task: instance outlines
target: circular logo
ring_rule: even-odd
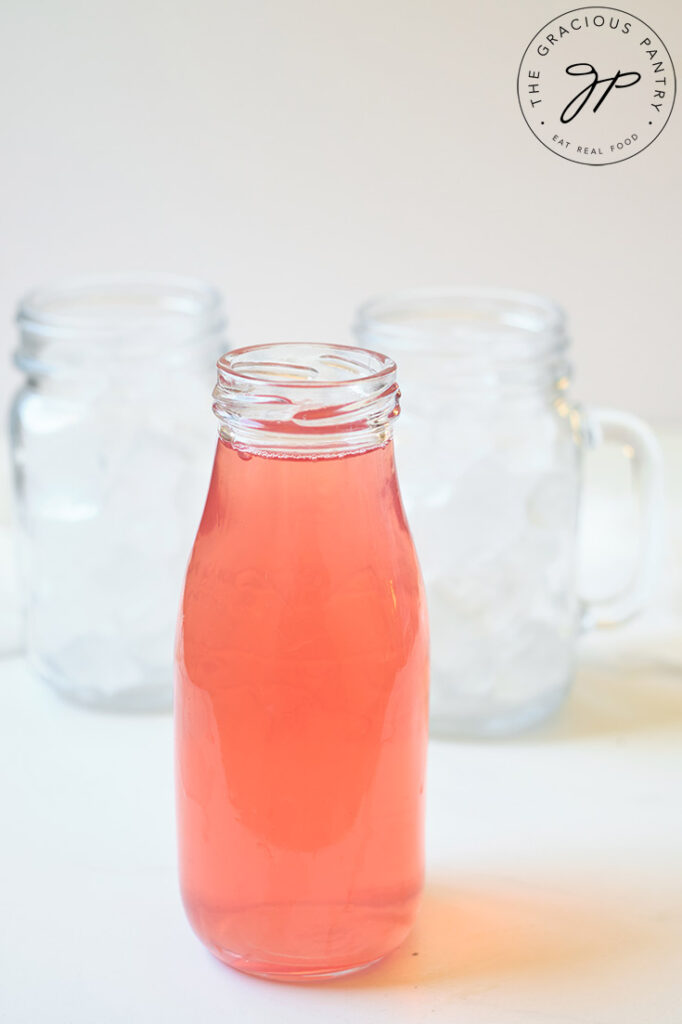
[[[676,78],[670,54],[659,36],[642,20],[616,8],[596,6],[575,9],[557,17],[540,29],[525,50],[518,73],[517,90],[523,116],[536,138],[551,151],[573,162],[595,165],[605,165],[629,159],[649,146],[661,132],[670,116],[675,98]]]

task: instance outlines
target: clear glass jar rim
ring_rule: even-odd
[[[219,373],[225,384],[229,376],[258,384],[267,384],[285,388],[334,388],[376,380],[393,375],[397,372],[396,363],[384,354],[362,347],[332,344],[300,342],[290,343],[283,342],[248,346],[230,350],[219,359],[217,364]],[[323,360],[328,356],[332,356],[327,365],[331,368],[334,364],[338,367],[343,359],[348,376],[324,378],[315,375],[312,366],[276,359],[279,354],[292,349]],[[375,362],[377,368],[373,369],[359,361],[361,356],[368,357]],[[261,369],[247,372],[246,367]],[[363,372],[352,373],[353,367]],[[274,358],[267,359],[268,354]]]
[[[475,326],[520,331],[529,336],[544,336],[550,343],[550,347],[561,348],[567,346],[566,327],[566,316],[561,306],[553,300],[536,293],[491,287],[437,286],[401,290],[369,299],[357,309],[354,329],[364,337],[373,335],[390,338],[392,342],[414,341],[419,337],[451,336],[456,332],[462,332]],[[486,321],[473,319],[471,314],[476,311],[486,311],[489,315]],[[441,306],[441,316],[433,316],[434,306]]]
[[[73,336],[81,332],[87,333],[118,334],[136,330],[158,315],[179,314],[190,322],[196,318],[209,320],[222,315],[223,301],[219,290],[206,282],[187,276],[158,273],[122,274],[84,275],[65,279],[31,290],[20,301],[17,311],[17,318],[20,328],[56,336],[63,334]],[[133,297],[142,300],[134,304]]]
[[[358,452],[384,443],[390,438],[392,424],[400,410],[396,363],[386,355],[369,349],[343,345],[293,342],[245,347],[230,351],[217,362],[218,380],[213,393],[215,413],[221,424],[220,432],[224,439],[255,452],[303,457],[321,457]]]
[[[182,362],[208,345],[214,354],[225,346],[224,337],[227,324],[221,292],[201,279],[158,273],[97,275],[68,278],[29,292],[19,305],[16,316],[20,341],[14,355],[14,363],[29,376],[74,377],[89,369],[96,372],[125,369],[144,360],[167,358]]]

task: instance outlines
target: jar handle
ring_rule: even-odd
[[[633,477],[640,515],[639,541],[631,578],[624,588],[604,599],[593,601],[583,601],[582,629],[614,626],[626,622],[643,610],[648,600],[658,572],[661,540],[663,533],[663,482],[662,455],[659,443],[652,429],[638,418],[628,413],[608,408],[581,409],[582,436],[587,448],[595,448],[603,443],[620,444],[625,457],[631,460]]]

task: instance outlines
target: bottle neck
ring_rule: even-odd
[[[384,545],[389,531],[408,530],[397,481],[392,441],[354,453],[305,457],[299,452],[293,457],[272,452],[253,452],[219,439],[212,478],[202,523],[203,532],[215,531],[216,540],[223,536],[227,522],[234,537],[238,530],[244,538],[257,536],[260,552],[265,545],[286,546],[299,551],[300,557],[315,561],[319,558],[320,543],[335,546],[341,538],[355,538],[348,551],[348,557],[358,557],[359,550]],[[372,560],[360,552],[363,565]]]
[[[219,360],[213,409],[220,422],[220,436],[235,447],[251,453],[290,458],[326,458],[359,453],[385,444],[391,439],[393,423],[399,412],[399,395],[395,364],[383,355],[367,350],[342,346],[293,343],[259,346],[231,351]]]

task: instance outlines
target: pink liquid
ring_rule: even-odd
[[[424,773],[427,732],[428,639],[423,587],[398,492],[391,443],[358,455],[313,459],[248,456],[220,440],[206,506],[188,569],[178,636],[176,706],[177,786],[181,884],[187,915],[200,938],[221,959],[240,969],[266,975],[300,977],[343,972],[372,962],[400,944],[413,922],[422,882]]]

